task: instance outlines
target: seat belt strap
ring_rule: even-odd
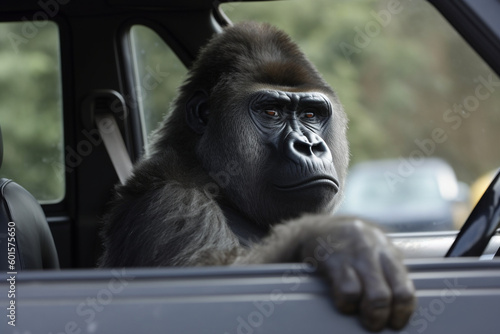
[[[132,168],[133,166],[118,125],[113,114],[105,112],[100,112],[95,114],[95,120],[97,128],[116,172],[121,183],[124,184],[127,179],[132,173]]]

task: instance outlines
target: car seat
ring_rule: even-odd
[[[18,184],[8,179],[0,178],[0,272],[14,272],[25,269],[55,269],[59,268],[59,263],[56,249],[52,235],[43,211],[39,203],[28,191]],[[0,169],[2,165],[3,155],[3,143],[1,129],[0,130]]]

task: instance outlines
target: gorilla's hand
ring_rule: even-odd
[[[341,312],[348,313],[359,313],[363,324],[368,330],[377,331],[387,326],[394,329],[400,329],[406,324],[414,309],[415,301],[413,282],[408,278],[406,269],[399,253],[381,230],[358,219],[349,217],[333,218],[331,216],[309,215],[297,220],[276,226],[272,234],[250,252],[243,262],[264,262],[268,263],[298,261],[318,264],[320,272],[325,274],[331,284],[334,302]]]
[[[394,329],[400,329],[406,324],[414,309],[414,287],[408,276],[397,251],[384,234],[378,229],[359,220],[344,218],[335,222],[335,224],[305,241],[300,253],[302,260],[312,257],[316,260],[321,271],[328,277],[331,282],[333,297],[337,306],[342,312],[349,313],[359,312],[363,323],[366,328],[376,331],[388,326]]]

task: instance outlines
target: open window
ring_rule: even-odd
[[[57,203],[65,196],[65,173],[62,108],[62,94],[59,49],[59,33],[57,24],[50,21],[26,21],[19,22],[0,22],[0,124],[3,133],[4,159],[0,172],[0,176],[12,179],[25,187],[42,203]]]

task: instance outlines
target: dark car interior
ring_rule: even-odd
[[[134,73],[131,29],[135,25],[143,25],[153,30],[170,48],[180,62],[188,69],[207,40],[232,22],[219,8],[221,1],[191,0],[106,0],[20,0],[1,2],[0,7],[0,22],[17,22],[23,39],[10,38],[9,43],[19,46],[36,36],[42,20],[50,20],[57,26],[61,95],[60,99],[63,163],[58,170],[63,177],[60,201],[37,201],[21,181],[1,172],[0,249],[0,307],[8,308],[9,272],[16,272],[18,327],[8,326],[4,318],[0,325],[1,333],[157,332],[243,332],[330,333],[333,327],[342,332],[365,332],[358,324],[334,311],[330,301],[324,297],[327,285],[304,265],[290,264],[236,268],[183,268],[95,270],[97,260],[102,251],[98,235],[103,217],[120,173],[113,164],[112,152],[101,139],[96,120],[107,116],[117,126],[125,144],[127,155],[117,158],[137,162],[144,154],[148,134],[141,118],[137,77]],[[405,333],[423,332],[434,333],[454,332],[467,333],[481,327],[486,334],[496,332],[493,326],[500,303],[500,262],[494,257],[500,253],[498,177],[495,177],[461,231],[394,233],[390,236],[402,250],[417,288],[420,307]],[[492,0],[477,2],[470,0],[453,1],[429,0],[496,73],[500,73],[500,2]],[[16,223],[15,267],[9,266],[8,241],[11,222]],[[9,151],[2,149],[9,139],[0,113],[0,173]],[[161,77],[156,70],[156,79],[163,81],[168,75]],[[450,257],[469,257],[461,259],[444,259]],[[460,316],[467,317],[469,321],[460,321]]]

